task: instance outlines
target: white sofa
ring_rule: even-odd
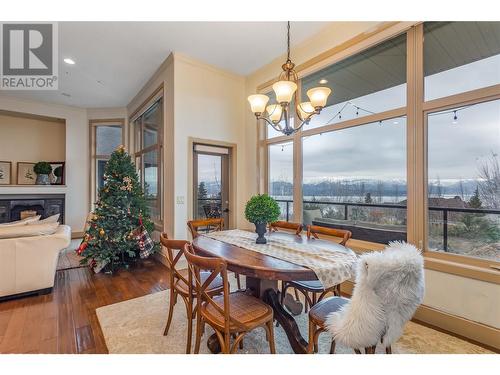
[[[54,284],[54,280],[59,254],[61,250],[69,246],[71,239],[71,230],[69,226],[65,225],[60,225],[54,234],[28,237],[0,239],[0,299],[4,299],[7,296],[36,292],[41,294],[50,292]]]

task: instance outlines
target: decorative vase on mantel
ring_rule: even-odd
[[[48,174],[37,174],[36,183],[38,185],[50,185],[50,179]]]
[[[254,223],[256,228],[255,232],[258,234],[256,241],[257,244],[266,244],[267,242],[267,240],[264,235],[266,234],[267,230],[267,224],[265,223]]]
[[[49,185],[51,184],[49,176],[52,172],[52,168],[51,164],[45,161],[41,161],[36,163],[33,168],[34,171],[37,175],[36,182],[34,182],[38,185]]]

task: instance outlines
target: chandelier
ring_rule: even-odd
[[[319,114],[326,104],[331,91],[328,87],[316,87],[308,90],[307,95],[310,101],[300,102],[297,94],[298,80],[298,76],[294,69],[295,65],[290,58],[290,21],[287,24],[287,60],[282,66],[283,71],[280,74],[276,83],[272,86],[275,93],[277,103],[268,105],[269,99],[267,95],[260,94],[250,95],[248,98],[252,111],[258,120],[263,120],[270,125],[273,129],[288,136],[297,132],[305,125],[309,123],[312,117]],[[297,120],[293,127],[290,122],[292,111],[295,111]],[[295,108],[291,108],[292,102],[295,103]],[[267,117],[263,114],[267,111]]]

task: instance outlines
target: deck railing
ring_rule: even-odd
[[[450,218],[450,213],[472,214],[491,215],[500,215],[500,210],[496,209],[457,208],[431,206],[427,208],[433,212],[441,212],[441,220],[433,223],[441,224],[443,226],[442,235],[442,246],[444,251],[448,251],[449,230]],[[349,221],[349,207],[383,208],[384,209],[397,209],[406,211],[407,205],[395,204],[367,203],[318,201],[305,200],[302,205],[329,206],[339,206],[343,207],[343,216],[340,220]],[[277,202],[285,205],[285,211],[283,217],[286,221],[290,221],[291,215],[290,207],[293,207],[293,201],[285,199],[276,199]],[[406,220],[400,225],[406,225]],[[375,221],[374,224],[378,224]]]

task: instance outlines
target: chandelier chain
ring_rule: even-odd
[[[287,62],[291,61],[290,58],[290,21],[287,21]]]

